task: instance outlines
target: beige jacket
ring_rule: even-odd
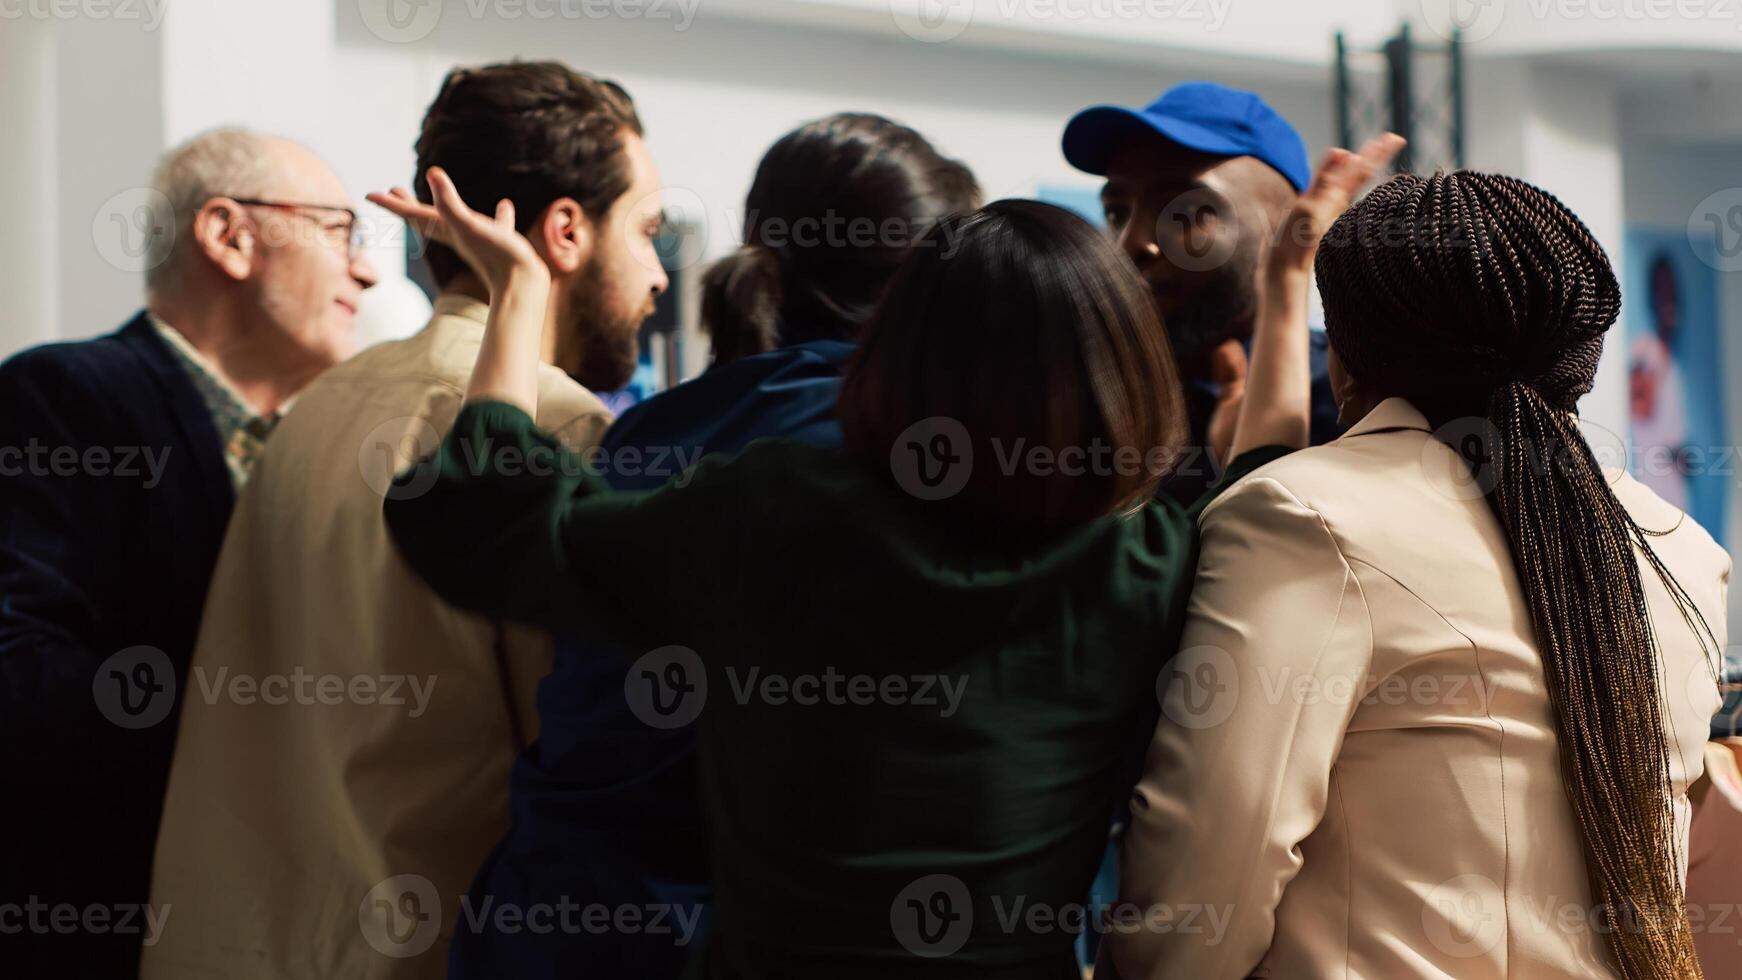
[[[484,304],[443,296],[428,327],[408,340],[375,346],[324,375],[303,393],[272,437],[237,504],[216,570],[188,680],[153,873],[152,902],[170,910],[160,942],[144,951],[144,978],[442,978],[460,894],[508,825],[507,777],[516,751],[536,734],[535,685],[551,666],[550,638],[448,608],[401,562],[384,529],[381,504],[393,474],[436,445],[457,414],[483,335]],[[560,371],[541,367],[538,422],[580,448],[596,443],[610,418],[600,401]]]
[[[1106,946],[1125,978],[1342,978],[1367,980],[1607,977],[1574,819],[1561,781],[1558,743],[1537,645],[1503,533],[1466,468],[1407,401],[1385,401],[1339,441],[1281,459],[1243,479],[1203,512],[1201,558],[1180,657],[1168,675],[1162,715],[1135,798],[1123,869],[1123,897],[1151,914],[1147,927],[1110,933]],[[1670,762],[1684,862],[1689,819],[1686,786],[1701,773],[1709,720],[1720,705],[1716,671],[1654,573],[1644,571],[1672,740]],[[1645,529],[1669,532],[1652,540],[1657,554],[1685,588],[1722,643],[1729,558],[1702,528],[1631,478],[1611,473],[1615,493]]]

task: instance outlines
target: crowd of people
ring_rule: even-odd
[[[1722,961],[1688,864],[1709,768],[1735,775],[1734,743],[1718,742],[1729,556],[1700,526],[1625,473],[1599,467],[1576,423],[1622,297],[1608,257],[1581,221],[1548,191],[1499,174],[1388,172],[1403,140],[1388,135],[1311,165],[1301,136],[1258,96],[1204,81],[1176,86],[1145,107],[1090,106],[1062,127],[1065,159],[1103,179],[1104,230],[1050,203],[985,199],[972,170],[899,121],[850,111],[804,123],[768,148],[746,197],[743,241],[700,281],[708,370],[615,416],[600,398],[631,380],[644,322],[669,284],[659,253],[662,183],[629,92],[554,61],[453,69],[421,121],[414,185],[368,195],[419,232],[439,295],[421,331],[356,353],[350,341],[359,296],[378,278],[359,249],[355,204],[319,157],[291,141],[226,127],[170,150],[152,178],[176,221],[150,260],[144,309],[112,335],[29,349],[0,364],[0,450],[33,461],[0,474],[0,750],[12,790],[0,827],[0,974],[33,978],[794,978],[1695,977]],[[793,234],[824,219],[878,229],[867,238]]]

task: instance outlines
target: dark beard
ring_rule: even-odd
[[[1229,339],[1245,339],[1250,336],[1256,315],[1256,299],[1238,278],[1224,277],[1201,289],[1187,304],[1165,316],[1164,321],[1179,372],[1185,380],[1198,380],[1208,376],[1208,354]]]
[[[557,343],[556,365],[580,384],[595,392],[614,392],[627,386],[639,363],[639,332],[641,317],[614,316],[604,306],[603,276],[597,259],[591,260],[578,281],[571,299],[572,321]]]
[[[622,389],[630,382],[639,363],[638,323],[610,327],[608,332],[594,330],[583,345],[573,366],[563,365],[564,369],[578,382],[589,389],[598,392],[613,392]]]

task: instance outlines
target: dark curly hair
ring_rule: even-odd
[[[469,206],[488,215],[503,198],[513,201],[519,229],[526,232],[554,200],[571,197],[596,222],[630,186],[629,166],[623,151],[625,133],[641,135],[643,130],[632,100],[619,85],[549,61],[505,63],[451,70],[426,113],[417,143],[416,196],[427,204],[432,200],[425,175],[431,165],[441,165],[454,179]],[[446,246],[429,242],[425,256],[437,285],[443,287],[465,268],[461,259]]]
[[[1455,419],[1484,419],[1491,442],[1472,463],[1506,534],[1536,633],[1558,730],[1562,777],[1580,834],[1588,877],[1613,965],[1623,979],[1699,977],[1680,873],[1656,643],[1642,583],[1642,560],[1662,580],[1698,641],[1718,647],[1716,637],[1609,486],[1571,412],[1593,385],[1604,336],[1619,315],[1620,289],[1603,250],[1580,220],[1548,192],[1510,177],[1459,172],[1393,177],[1340,219],[1316,259],[1331,346],[1352,377],[1377,393],[1406,397],[1440,427]]]

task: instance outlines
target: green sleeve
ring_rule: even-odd
[[[720,590],[707,588],[709,558],[734,547],[730,483],[724,458],[710,457],[666,487],[648,493],[612,492],[598,476],[587,454],[572,452],[540,429],[525,412],[504,402],[467,403],[438,451],[395,479],[384,507],[387,529],[404,558],[444,600],[464,609],[545,628],[606,636],[638,646],[692,642],[696,625]]]

